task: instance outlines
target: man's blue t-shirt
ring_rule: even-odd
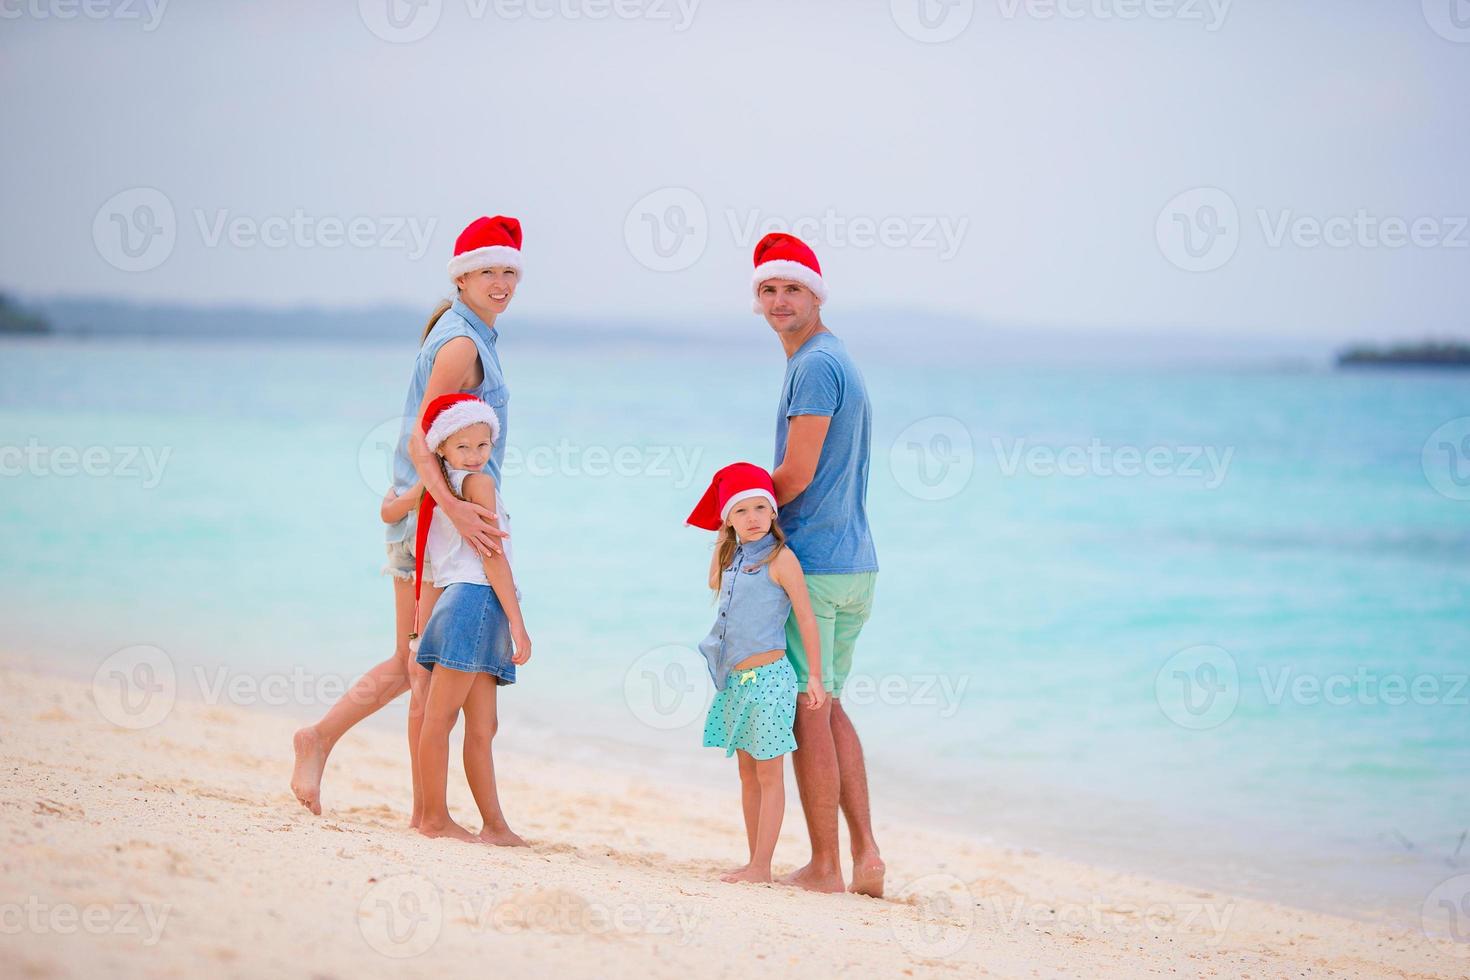
[[[798,496],[779,509],[779,523],[806,574],[845,574],[875,571],[879,568],[866,514],[866,492],[869,472],[871,413],[864,380],[839,339],[827,331],[813,336],[788,359],[777,421],[775,459],[778,467],[785,455],[790,417],[809,415],[832,418],[811,484]]]

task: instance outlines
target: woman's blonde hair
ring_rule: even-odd
[[[422,345],[426,341],[427,337],[444,313],[452,307],[453,303],[449,300],[442,300],[430,316],[421,336],[420,344]]]
[[[738,545],[738,537],[732,524],[726,521],[717,540],[718,567],[721,571],[729,566]],[[776,545],[768,556],[761,561],[759,565],[766,565],[774,561],[786,545],[786,538],[773,515],[771,530],[776,540]]]

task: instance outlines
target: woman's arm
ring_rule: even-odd
[[[421,422],[429,403],[441,395],[462,390],[470,379],[479,355],[472,340],[466,337],[456,337],[444,343],[437,353],[426,385],[425,394],[417,413],[418,424],[411,431],[408,449],[410,458],[424,486],[460,534],[478,554],[501,553],[499,539],[508,535],[499,528],[493,505],[489,508],[460,499],[451,492],[435,457],[425,442]]]
[[[498,551],[481,557],[486,577],[504,609],[511,628],[514,647],[513,663],[520,665],[526,663],[531,657],[531,643],[525,629],[522,613],[516,593],[511,568],[503,554]],[[488,474],[478,473],[465,477],[461,489],[468,501],[493,509],[496,501],[495,482]]]
[[[807,652],[809,678],[806,692],[808,696],[807,706],[814,709],[820,707],[826,699],[821,673],[821,654],[820,637],[801,565],[789,547],[783,549],[771,563],[769,569],[772,578],[787,594],[792,604],[803,646]]]
[[[390,486],[381,504],[380,515],[384,524],[395,524],[419,506],[424,488],[420,480],[401,496],[396,494],[394,488]]]

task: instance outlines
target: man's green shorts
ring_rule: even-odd
[[[871,612],[876,584],[876,571],[846,574],[806,575],[805,579],[821,642],[821,673],[824,689],[830,693],[839,694],[851,671],[856,641]],[[794,612],[786,623],[786,653],[797,675],[798,690],[804,690],[809,678],[809,656],[801,639]]]

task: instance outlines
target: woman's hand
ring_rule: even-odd
[[[530,660],[532,650],[531,641],[523,625],[518,624],[512,627],[511,631],[514,651],[512,658],[513,665],[522,666]]]
[[[808,698],[807,707],[814,710],[820,708],[825,702],[827,696],[820,677],[814,675],[809,677],[806,693]]]
[[[455,528],[461,536],[481,558],[504,554],[500,540],[509,536],[508,532],[502,530],[492,522],[498,520],[498,515],[492,510],[482,505],[468,501],[456,500],[452,507],[447,506],[443,508]]]

